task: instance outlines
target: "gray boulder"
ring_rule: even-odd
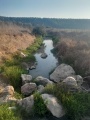
[[[45,87],[42,85],[40,85],[37,87],[37,91],[40,93],[42,93]]]
[[[21,88],[21,93],[24,95],[28,96],[29,95],[36,90],[36,86],[37,87],[35,83],[28,83],[24,84]]]
[[[65,85],[75,87],[77,87],[77,82],[75,78],[73,77],[68,77],[62,81]]]
[[[47,56],[47,54],[46,53],[42,53],[41,56],[41,58],[46,58]]]
[[[34,103],[34,96],[32,95],[30,96],[20,100],[18,100],[17,104],[27,111],[27,113],[31,113],[33,109]]]
[[[9,86],[11,85],[7,86],[0,92],[0,104],[4,103],[5,102],[16,101],[16,98],[14,96],[14,90],[13,86]]]
[[[30,83],[32,79],[32,76],[30,75],[25,74],[21,74],[22,82],[23,86],[25,83]]]
[[[47,86],[45,85],[49,84],[53,84],[53,82],[48,79],[41,76],[38,76],[35,80],[35,82],[39,85]]]
[[[67,77],[70,76],[75,75],[75,72],[71,66],[66,64],[62,64],[58,66],[55,70],[50,76],[50,79],[56,82],[60,82],[61,81]]]
[[[57,98],[52,95],[46,94],[42,94],[42,97],[46,104],[47,108],[52,114],[54,116],[58,118],[59,118],[65,115],[65,111],[61,104],[59,103],[58,102]]]

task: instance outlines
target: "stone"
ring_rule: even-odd
[[[36,65],[35,67],[34,65],[29,68],[31,70],[36,69]]]
[[[40,57],[45,59],[47,56],[47,54],[46,53],[42,53],[41,55],[42,56]]]
[[[46,94],[42,94],[42,97],[44,101],[46,104],[47,108],[52,114],[54,116],[58,118],[63,117],[65,115],[65,111],[62,105],[59,103],[58,102],[57,98],[52,95]]]
[[[68,77],[62,81],[65,85],[75,87],[77,87],[77,82],[75,78],[73,77]]]
[[[80,75],[76,75],[76,80],[78,85],[81,86],[83,82],[83,79]]]
[[[68,77],[69,76],[75,75],[75,72],[71,66],[66,64],[62,64],[58,66],[50,76],[50,79],[55,82],[59,82]]]
[[[34,103],[34,96],[32,95],[30,96],[17,101],[17,104],[27,111],[27,113],[31,113],[33,109]]]
[[[24,95],[28,96],[29,95],[35,91],[37,87],[35,83],[28,83],[24,84],[21,88],[21,93]]]
[[[90,92],[90,76],[87,76],[83,78],[83,80],[82,87],[84,91]]]
[[[14,93],[14,89],[13,86],[12,86],[8,85],[10,86],[6,86],[2,91],[0,96],[12,95],[12,97]]]
[[[27,74],[21,74],[22,82],[23,85],[27,83],[30,83],[32,79],[32,76]]]
[[[35,80],[35,82],[39,85],[47,86],[45,85],[49,84],[53,84],[53,82],[48,79],[41,76],[38,76]]]
[[[40,93],[42,93],[45,87],[42,85],[40,85],[37,87],[37,91]]]

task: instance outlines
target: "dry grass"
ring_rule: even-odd
[[[65,34],[65,32],[59,37],[61,37],[60,41],[57,46],[58,51],[57,55],[58,53],[58,56],[62,58],[63,62],[64,62],[73,66],[77,74],[80,74],[84,76],[89,75],[90,75],[90,37],[89,32],[66,32]]]
[[[18,26],[12,23],[8,23],[0,22],[0,61],[6,58],[9,58],[10,56],[10,55],[19,50],[25,49],[29,46],[34,42],[35,37],[30,34],[31,31],[27,28],[24,28],[20,26]]]

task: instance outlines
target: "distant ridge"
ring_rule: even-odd
[[[20,23],[25,24],[29,24],[33,26],[42,26],[54,28],[67,29],[90,29],[90,19],[73,19],[67,18],[69,19],[61,18],[43,18],[29,17],[8,17],[0,16],[0,21],[9,22]]]

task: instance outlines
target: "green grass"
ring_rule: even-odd
[[[16,111],[18,110],[10,110],[7,108],[11,105],[7,104],[3,104],[1,105],[0,106],[0,120],[21,120],[20,114]]]
[[[51,94],[55,95],[58,99],[63,105],[66,111],[67,116],[69,120],[81,120],[82,117],[86,116],[90,116],[90,93],[86,93],[82,92],[83,93],[79,92],[75,93],[71,93],[69,92],[67,87],[62,84],[57,84],[55,85],[50,85],[46,86],[45,91],[46,92],[50,94]]]
[[[37,92],[38,93],[34,93],[34,109],[33,107],[34,111],[34,114],[41,116],[45,116],[46,112],[47,114],[47,109],[45,104],[40,94]]]
[[[4,64],[0,67],[0,72],[2,72],[4,76],[8,79],[10,84],[16,89],[20,88],[21,84],[21,74],[23,73],[27,73],[26,69],[25,71],[24,68],[21,67],[21,63],[24,62],[29,63],[27,62],[31,63],[29,62],[34,62],[35,61],[35,57],[34,57],[33,53],[37,51],[37,50],[40,46],[42,43],[42,37],[37,37],[39,38],[36,38],[35,42],[29,47],[25,50],[21,51],[27,55],[26,57],[21,57],[19,52],[18,52],[11,57],[13,58],[9,60],[5,60]]]

